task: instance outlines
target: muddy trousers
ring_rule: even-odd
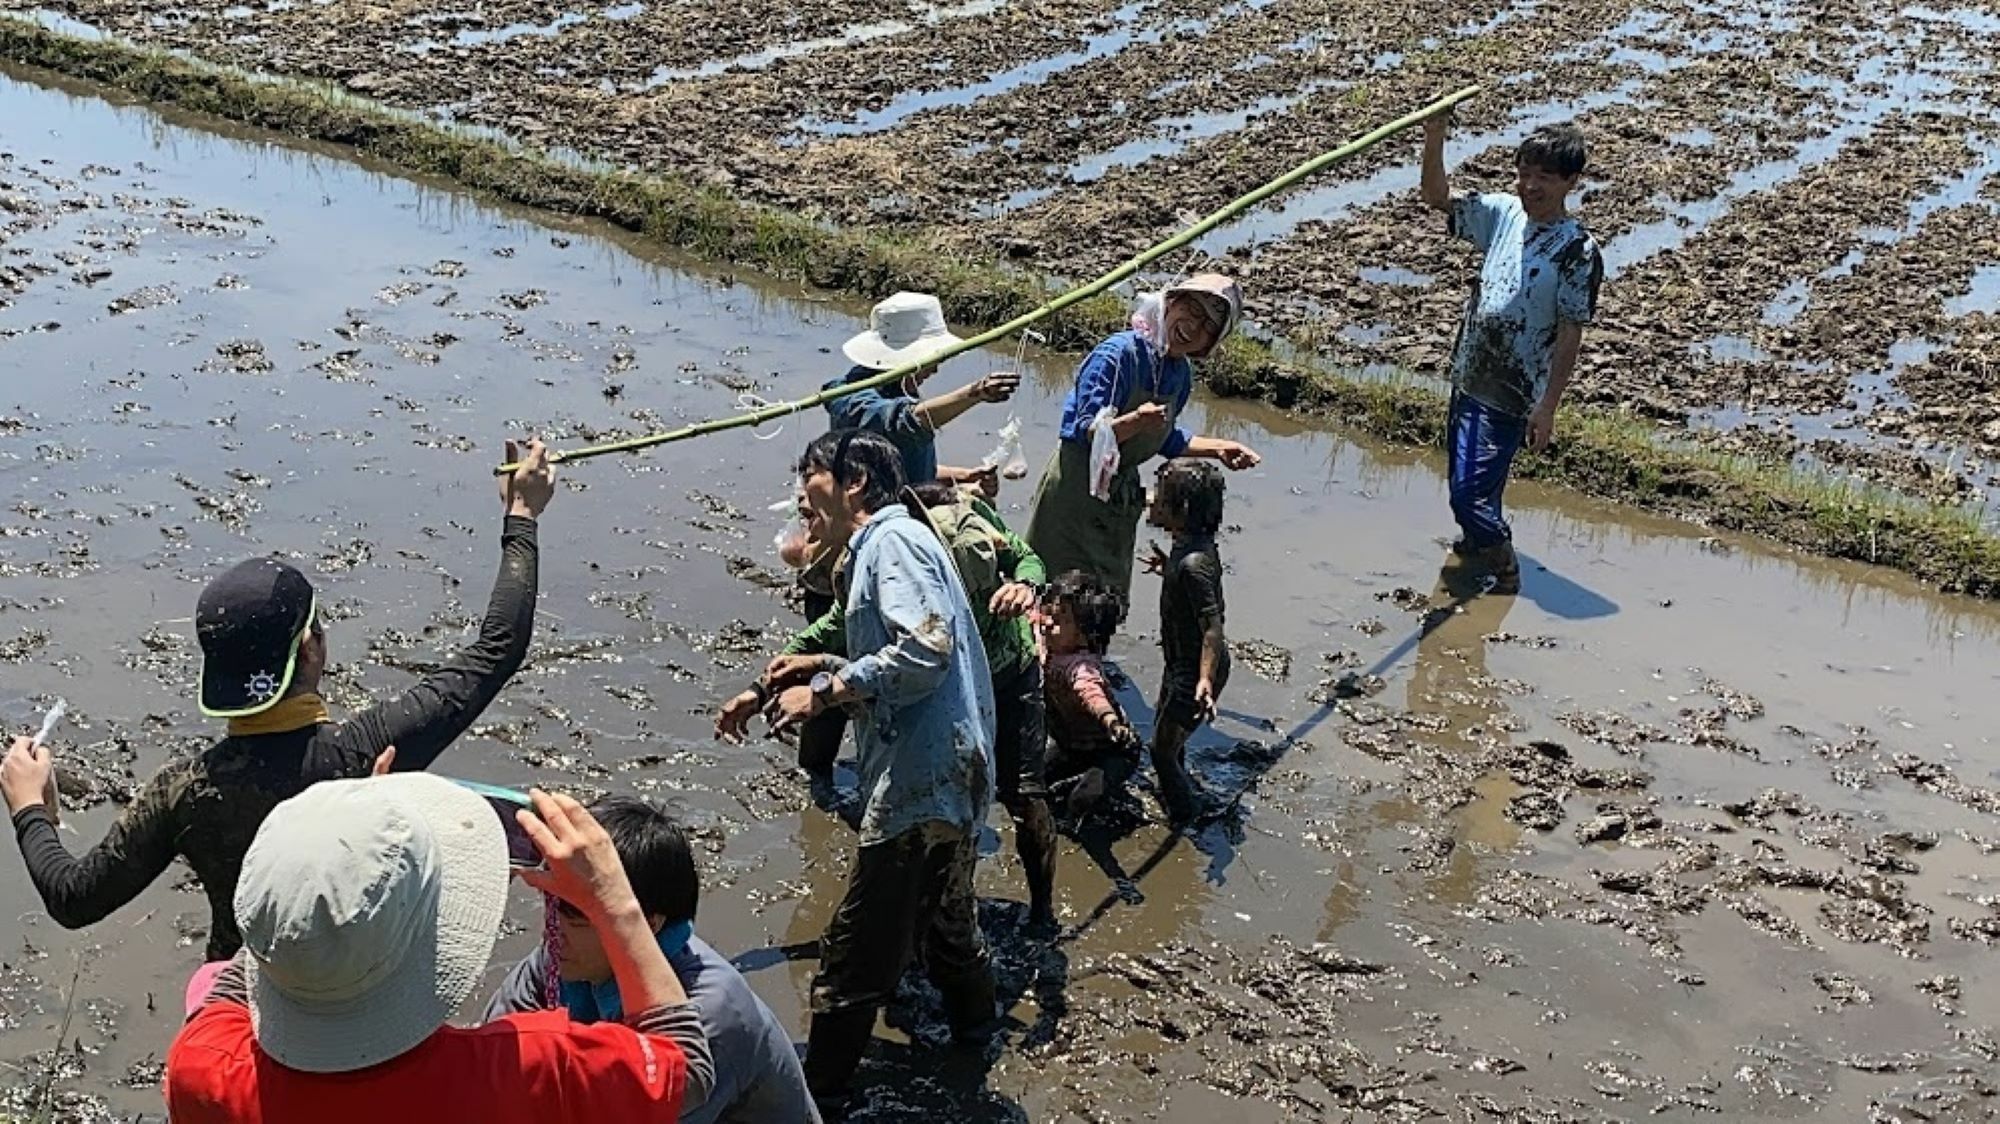
[[[1031,922],[1053,922],[1053,892],[1056,857],[1055,825],[1047,801],[1046,775],[1047,728],[1042,666],[1038,659],[1029,659],[1020,669],[995,675],[997,788],[1000,802],[1006,807],[1014,823],[1016,845],[1028,886]]]
[[[1475,551],[1511,541],[1511,530],[1503,515],[1502,498],[1513,460],[1526,436],[1526,419],[1502,412],[1455,391],[1451,396],[1446,435],[1450,505],[1467,544]]]
[[[804,1063],[807,1084],[816,1099],[829,1104],[843,1100],[871,1038],[878,1010],[892,998],[912,957],[921,949],[927,974],[942,994],[947,1015],[955,1033],[968,1033],[991,1021],[995,1012],[995,985],[977,919],[973,882],[977,834],[934,820],[887,841],[860,847],[846,894],[822,941],[822,962],[811,991],[812,1017]]]
[[[1200,808],[1199,791],[1185,764],[1187,742],[1198,727],[1193,723],[1183,723],[1162,715],[1156,721],[1151,756],[1155,771],[1161,800],[1172,822],[1185,823],[1195,818]]]

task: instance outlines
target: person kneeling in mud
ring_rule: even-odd
[[[1213,464],[1177,458],[1160,468],[1149,513],[1151,523],[1172,535],[1172,553],[1163,553],[1154,544],[1147,569],[1162,576],[1160,610],[1164,673],[1158,698],[1152,755],[1163,801],[1174,823],[1185,824],[1201,812],[1200,794],[1185,765],[1186,744],[1193,733],[1216,716],[1218,701],[1231,667],[1224,624],[1223,565],[1215,539],[1221,524],[1225,484],[1221,473]]]
[[[1061,800],[1072,817],[1086,816],[1107,794],[1117,792],[1137,768],[1143,744],[1114,697],[1101,661],[1124,615],[1123,599],[1103,578],[1074,569],[1061,575],[1045,591],[1038,616],[1046,655],[1045,692],[1049,731],[1057,749],[1046,769],[1051,798]]]
[[[1042,669],[1029,616],[1047,572],[1032,549],[972,487],[930,482],[905,488],[901,496],[911,515],[921,514],[948,550],[967,593],[991,670],[996,708],[996,776],[998,796],[1016,825],[1016,842],[1029,890],[1029,925],[1045,929],[1055,924],[1053,901],[1055,834],[1045,789],[1046,723]],[[835,665],[846,649],[845,591],[817,621],[793,638],[757,683],[728,702],[718,720],[718,733],[740,739],[750,719],[775,692]]]

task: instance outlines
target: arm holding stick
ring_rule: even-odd
[[[1327,169],[1482,92],[1480,86],[1469,86],[1302,163],[1268,183],[1227,204],[1173,236],[1149,248],[1096,279],[1060,295],[1006,323],[954,345],[918,364],[910,364],[793,402],[778,403],[751,412],[705,421],[678,429],[550,455],[553,464],[617,453],[632,452],[725,430],[761,425],[861,390],[897,384],[924,365],[938,363],[1006,339],[1039,322],[1100,295],[1145,270],[1151,264],[1190,245],[1230,220]],[[496,474],[511,473],[519,466],[510,463],[496,468]],[[1443,169],[1440,131],[1439,172]]]
[[[1448,114],[1441,112],[1425,118],[1420,190],[1420,196],[1425,205],[1439,212],[1449,214],[1452,208],[1449,179],[1444,164],[1444,142],[1448,125]]]

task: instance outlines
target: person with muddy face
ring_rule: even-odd
[[[1045,773],[1047,730],[1043,673],[1030,614],[1048,574],[1030,547],[972,487],[932,482],[907,487],[902,494],[912,515],[921,515],[948,550],[972,607],[992,675],[996,707],[997,796],[1015,823],[1016,841],[1029,889],[1029,928],[1044,933],[1054,930],[1055,825],[1047,800]],[[820,670],[833,670],[846,651],[844,592],[821,618],[790,639],[756,682],[727,702],[717,717],[717,735],[733,742],[742,740],[751,718],[769,701],[773,683],[804,678]]]
[[[1064,406],[1057,449],[1044,471],[1031,513],[1026,537],[1052,572],[1078,570],[1103,577],[1129,603],[1138,527],[1148,505],[1138,469],[1155,456],[1210,458],[1235,471],[1256,466],[1259,455],[1238,442],[1190,434],[1177,422],[1192,393],[1194,360],[1211,356],[1237,325],[1242,309],[1241,289],[1233,280],[1218,274],[1200,274],[1142,301],[1131,328],[1100,343],[1081,365]],[[1093,491],[1093,437],[1101,425],[1117,446],[1115,471],[1102,500]]]
[[[1497,594],[1519,591],[1520,570],[1501,500],[1514,457],[1523,445],[1539,452],[1552,440],[1558,407],[1574,372],[1585,326],[1593,320],[1604,266],[1596,243],[1580,221],[1566,212],[1567,197],[1576,187],[1588,156],[1582,133],[1572,124],[1545,126],[1524,139],[1516,154],[1516,192],[1452,195],[1442,154],[1448,119],[1442,114],[1426,119],[1420,193],[1424,204],[1447,215],[1450,234],[1477,246],[1484,259],[1468,299],[1452,359],[1447,443],[1450,502],[1462,534],[1452,548],[1487,571]]]
[[[498,485],[504,513],[500,571],[475,644],[405,692],[343,722],[333,722],[318,690],[330,653],[314,589],[303,573],[275,557],[242,562],[211,581],[199,598],[195,623],[203,657],[198,700],[203,714],[228,721],[226,736],[200,755],[168,763],[146,783],[99,844],[81,858],[71,855],[58,834],[49,789],[54,763],[50,751],[20,737],[0,764],[0,782],[30,875],[51,917],[70,930],[93,924],[134,899],[180,857],[199,877],[212,909],[205,955],[211,963],[232,957],[242,944],[232,903],[245,853],[270,810],[320,780],[366,776],[383,751],[394,747],[394,767],[406,771],[424,770],[476,720],[523,663],[530,643],[538,586],[537,520],[554,494],[554,478],[543,443],[531,440],[524,452],[509,440],[506,457],[521,466]]]
[[[901,460],[893,444],[874,434],[845,429],[824,435],[809,445],[798,466],[814,538],[849,547],[845,661],[778,681],[766,715],[780,735],[828,709],[847,708],[856,716],[861,802],[859,846],[846,893],[822,941],[821,968],[812,985],[812,1018],[805,1060],[808,1084],[830,1118],[840,1116],[881,1006],[890,998],[918,945],[956,1037],[975,1041],[992,1025],[996,988],[977,921],[973,883],[978,829],[993,798],[995,709],[991,672],[972,609],[950,554],[938,537],[901,504]]]
[[[934,480],[979,486],[990,499],[998,494],[998,466],[967,468],[938,465],[935,433],[979,404],[1006,402],[1019,387],[1019,374],[998,371],[952,391],[923,400],[918,397],[924,385],[938,372],[937,363],[927,363],[889,392],[878,389],[862,390],[827,403],[832,429],[855,428],[885,436],[900,453],[906,483],[919,484]],[[920,363],[963,341],[948,330],[940,302],[933,295],[903,292],[882,301],[871,310],[869,328],[845,342],[842,353],[855,365],[847,374],[824,385],[823,390],[834,390],[910,363]]]
[[[1051,800],[1059,800],[1069,815],[1081,819],[1108,795],[1118,792],[1137,768],[1143,743],[1119,704],[1102,662],[1125,611],[1122,599],[1098,576],[1072,570],[1061,575],[1045,589],[1036,619],[1046,654],[1045,690],[1049,732],[1055,748],[1045,768]]]
[[[1189,737],[1216,716],[1219,698],[1228,681],[1231,663],[1225,628],[1224,567],[1216,542],[1222,519],[1225,481],[1214,465],[1177,458],[1160,468],[1148,519],[1173,537],[1171,553],[1154,546],[1147,561],[1148,570],[1161,576],[1160,637],[1164,668],[1157,701],[1152,757],[1164,805],[1173,823],[1186,824],[1201,814],[1203,798],[1184,761]]]

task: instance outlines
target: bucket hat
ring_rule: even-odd
[[[279,702],[291,686],[299,647],[315,617],[317,597],[309,580],[296,568],[276,558],[258,558],[241,562],[210,582],[198,599],[195,630],[204,656],[199,689],[199,709],[209,717],[234,718],[258,714]]]
[[[849,339],[843,347],[843,354],[856,365],[878,370],[886,370],[912,363],[922,363],[963,340],[949,331],[939,299],[932,295],[909,292],[899,292],[875,305],[871,311],[869,329]]]
[[[1169,298],[1177,294],[1190,294],[1203,298],[1220,314],[1222,326],[1211,348],[1191,358],[1204,358],[1215,351],[1235,330],[1241,318],[1243,306],[1242,287],[1234,280],[1220,273],[1202,273],[1170,286],[1164,294]]]
[[[361,1070],[402,1055],[430,1037],[474,991],[488,962],[503,915],[509,876],[504,834],[488,801],[465,787],[423,772],[318,783],[272,809],[245,855],[233,907],[244,941],[253,1030],[261,1050],[287,1068],[316,1074]]]

